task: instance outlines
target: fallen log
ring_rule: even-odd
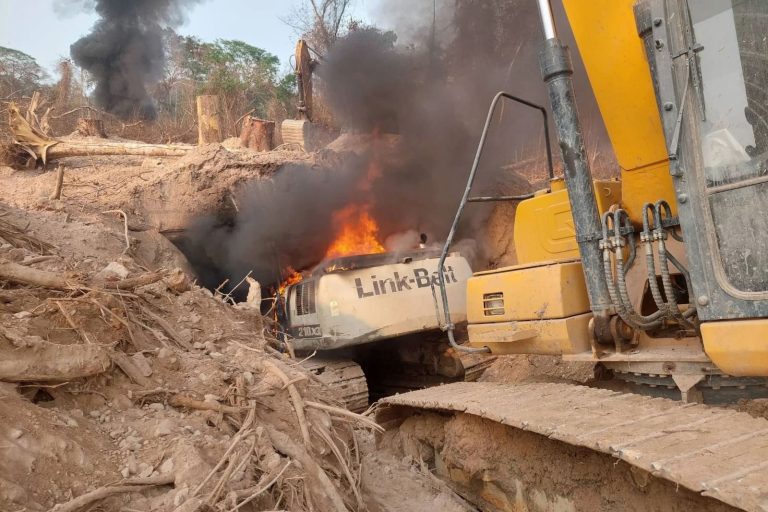
[[[67,279],[58,272],[52,272],[36,269],[21,265],[8,261],[0,260],[0,281],[5,281],[59,290],[70,290],[78,287],[76,282]]]
[[[10,163],[23,161],[23,156],[27,155],[45,162],[61,158],[106,155],[124,155],[154,157],[176,157],[183,156],[196,146],[180,144],[147,144],[149,143],[105,140],[60,140],[49,137],[34,129],[26,119],[21,115],[17,106],[12,103],[9,107],[9,125],[14,137],[14,144],[4,148],[5,159]]]
[[[105,372],[111,367],[111,362],[108,352],[101,345],[85,344],[59,345],[39,339],[30,338],[30,346],[21,348],[6,346],[0,347],[0,381],[13,382],[63,382],[95,375]],[[5,330],[4,335],[9,334],[13,334]]]
[[[103,140],[82,140],[78,141],[59,141],[48,149],[47,154],[48,161],[68,157],[106,155],[125,155],[155,157],[174,157],[183,156],[196,146],[180,144],[152,144],[146,143]]]
[[[108,156],[112,155],[121,156],[172,157],[180,157],[185,155],[196,146],[181,144],[152,144],[146,143],[103,140],[83,140],[71,141],[51,139],[47,141],[40,139],[36,145],[28,145],[14,144],[4,147],[4,159],[9,165],[23,162],[23,157],[31,155],[35,158],[42,158],[42,151],[32,151],[42,147],[46,149],[46,162],[69,157],[98,156]],[[51,143],[46,147],[45,142]]]

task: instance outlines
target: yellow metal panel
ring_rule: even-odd
[[[646,166],[667,159],[667,153],[653,85],[642,39],[638,35],[634,18],[633,6],[636,0],[564,0],[563,3],[593,90],[620,166],[624,169],[633,169]]]
[[[643,205],[648,202],[654,203],[660,199],[665,199],[670,205],[672,209],[672,215],[677,215],[677,207],[674,189],[669,170],[669,161],[664,161],[644,168],[628,171],[622,171],[622,206],[628,213],[632,221],[637,224],[642,224]]]
[[[710,322],[700,325],[705,352],[719,369],[728,374],[736,376],[768,376],[768,319],[756,319],[752,320],[740,320],[717,322]]]
[[[556,260],[578,259],[579,255],[567,190],[560,188],[557,181],[553,183],[553,192],[537,196],[519,203],[515,213],[514,236],[515,248],[519,263],[523,264]],[[594,183],[600,213],[604,212],[613,204],[619,203],[621,199],[621,183],[613,180],[599,180]]]
[[[588,326],[593,314],[588,313],[561,319],[477,324],[468,325],[469,345],[473,347],[490,347],[492,354],[535,354],[554,355],[573,354],[591,351]]]
[[[508,267],[476,274],[467,281],[467,318],[469,323],[501,322],[561,318],[588,312],[590,309],[581,262],[576,261],[562,263],[554,263],[545,265]],[[484,307],[484,295],[503,293],[504,315],[487,316]]]
[[[676,209],[675,196],[668,165],[668,155],[649,67],[643,43],[637,32],[633,9],[634,0],[563,0],[565,9],[617,159],[622,172],[623,194],[623,205],[634,222],[640,223],[643,203],[665,199]]]

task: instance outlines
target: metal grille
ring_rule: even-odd
[[[315,292],[315,281],[307,281],[298,284],[296,287],[296,295],[295,295],[297,315],[301,316],[316,313]]]
[[[483,307],[485,316],[501,316],[505,314],[504,305],[504,297],[502,292],[483,294]]]

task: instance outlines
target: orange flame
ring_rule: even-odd
[[[287,267],[288,277],[280,284],[279,289],[279,294],[283,295],[286,289],[290,286],[299,282],[303,280],[303,275],[299,272],[289,266]]]
[[[386,250],[378,238],[379,226],[371,216],[367,205],[353,203],[333,213],[333,223],[337,233],[336,239],[331,244],[325,253],[325,259],[356,255],[382,253]]]

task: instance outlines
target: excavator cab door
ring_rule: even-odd
[[[768,317],[768,87],[768,2],[760,0],[651,0],[647,4],[650,8],[653,27],[652,64],[671,161],[671,170],[678,202],[680,221],[687,247],[696,306],[701,320]]]

